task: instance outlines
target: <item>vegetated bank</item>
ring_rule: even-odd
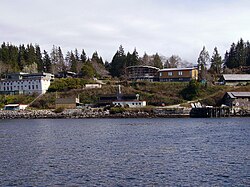
[[[48,92],[34,102],[29,108],[37,111],[34,118],[43,116],[41,115],[50,116],[39,111],[42,110],[46,111],[50,109],[49,113],[52,118],[61,117],[68,117],[67,111],[59,113],[53,112],[55,108],[55,103],[56,97],[79,97],[82,104],[92,104],[93,107],[98,101],[100,95],[109,94],[116,94],[118,90],[118,85],[121,85],[122,94],[140,94],[140,100],[147,100],[147,107],[137,110],[130,108],[122,109],[124,108],[107,108],[109,113],[96,109],[90,112],[83,110],[78,111],[78,117],[110,117],[114,116],[121,117],[129,116],[127,117],[138,116],[144,117],[171,116],[180,116],[183,112],[185,117],[188,111],[180,112],[181,108],[185,109],[190,108],[190,104],[186,101],[195,100],[196,102],[200,101],[203,105],[219,106],[221,105],[223,96],[227,91],[250,91],[250,85],[244,86],[231,87],[219,85],[206,84],[202,84],[195,81],[192,81],[188,83],[184,82],[137,82],[119,81],[105,80],[101,88],[86,89],[84,85],[88,83],[94,83],[93,80],[70,78],[63,79],[56,79],[51,85]],[[28,104],[38,96],[34,94],[34,95],[11,95],[0,96],[0,104],[2,108],[5,104],[16,103]],[[177,105],[180,104],[180,109],[161,109],[165,106]],[[91,112],[98,111],[99,113],[93,116]]]

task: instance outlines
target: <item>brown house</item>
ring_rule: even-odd
[[[77,98],[72,97],[74,98],[56,98],[55,105],[56,103],[56,108],[62,107],[63,108],[69,109],[73,109],[77,107],[78,105],[79,107],[80,102],[79,104],[79,99]]]
[[[195,68],[168,68],[166,69],[162,69],[158,71],[159,81],[162,82],[187,82],[193,79],[197,80],[198,78],[198,70]]]

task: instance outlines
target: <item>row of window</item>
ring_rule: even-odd
[[[183,75],[183,71],[178,71],[178,76],[182,76]],[[169,71],[171,72],[167,72],[168,77],[169,76],[173,76],[173,72]],[[161,71],[159,75],[161,77],[163,75]]]
[[[3,85],[12,85],[16,82],[9,82],[11,83],[7,82],[3,82]],[[35,79],[34,81],[32,80],[30,81],[26,81],[26,82],[30,84],[31,83],[35,83]],[[23,84],[24,82],[25,81],[20,81],[18,82],[16,83],[18,84]],[[40,83],[40,80],[37,81]]]
[[[34,89],[38,90],[38,85],[28,85],[30,86],[24,85],[26,86],[15,86],[11,87],[13,86],[8,87],[10,86],[3,87],[3,90],[6,91],[12,91],[17,89],[18,91],[19,89],[22,90],[24,89],[24,87],[28,87],[29,90],[32,90],[30,89],[34,90]]]
[[[132,105],[141,105],[143,103],[132,103]],[[120,105],[120,103],[115,103],[116,105]]]

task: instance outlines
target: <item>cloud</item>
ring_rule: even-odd
[[[250,1],[244,0],[233,1],[233,0],[210,1],[190,0],[93,0],[89,1],[85,0],[74,0],[70,1],[62,0],[11,0],[2,0],[0,11],[0,41],[10,42],[14,44],[27,43],[38,43],[43,48],[50,51],[53,45],[61,46],[64,52],[78,48],[79,50],[84,49],[90,57],[94,51],[98,51],[101,56],[110,61],[121,43],[126,50],[133,51],[135,46],[141,56],[145,52],[152,54],[157,52],[162,55],[169,56],[173,54],[179,55],[181,58],[195,63],[201,49],[205,45],[211,54],[216,45],[223,56],[233,41],[234,43],[242,37],[245,41],[249,39],[250,27],[248,23],[248,19],[250,15],[248,9]]]

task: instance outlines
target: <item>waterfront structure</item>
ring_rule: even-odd
[[[234,110],[244,109],[249,110],[250,110],[250,92],[227,92],[224,96],[224,104],[228,106]]]
[[[198,79],[198,72],[197,68],[193,68],[195,67],[191,68],[170,68],[162,69],[158,71],[159,81],[162,82],[187,82],[193,79],[196,80]]]
[[[73,109],[78,108],[76,107],[80,105],[79,98],[72,97],[70,98],[56,98],[55,104],[56,106],[56,108],[60,108],[60,107],[68,109]]]
[[[54,75],[49,73],[35,73],[31,74],[19,72],[20,73],[16,73],[8,74],[5,79],[1,80],[0,81],[0,93],[3,94],[30,94],[34,93],[43,94],[47,91],[50,85],[51,81],[53,81],[54,77]]]
[[[234,86],[239,84],[246,85],[248,83],[250,83],[250,74],[223,74],[220,80],[221,83],[225,85]]]
[[[136,81],[144,81],[144,80],[152,82],[158,80],[158,76],[157,74],[159,70],[160,69],[152,66],[130,66],[126,68],[126,74],[129,80]]]
[[[9,104],[4,106],[4,110],[13,110],[11,111],[18,110],[25,110],[28,106],[29,105],[19,104]]]

